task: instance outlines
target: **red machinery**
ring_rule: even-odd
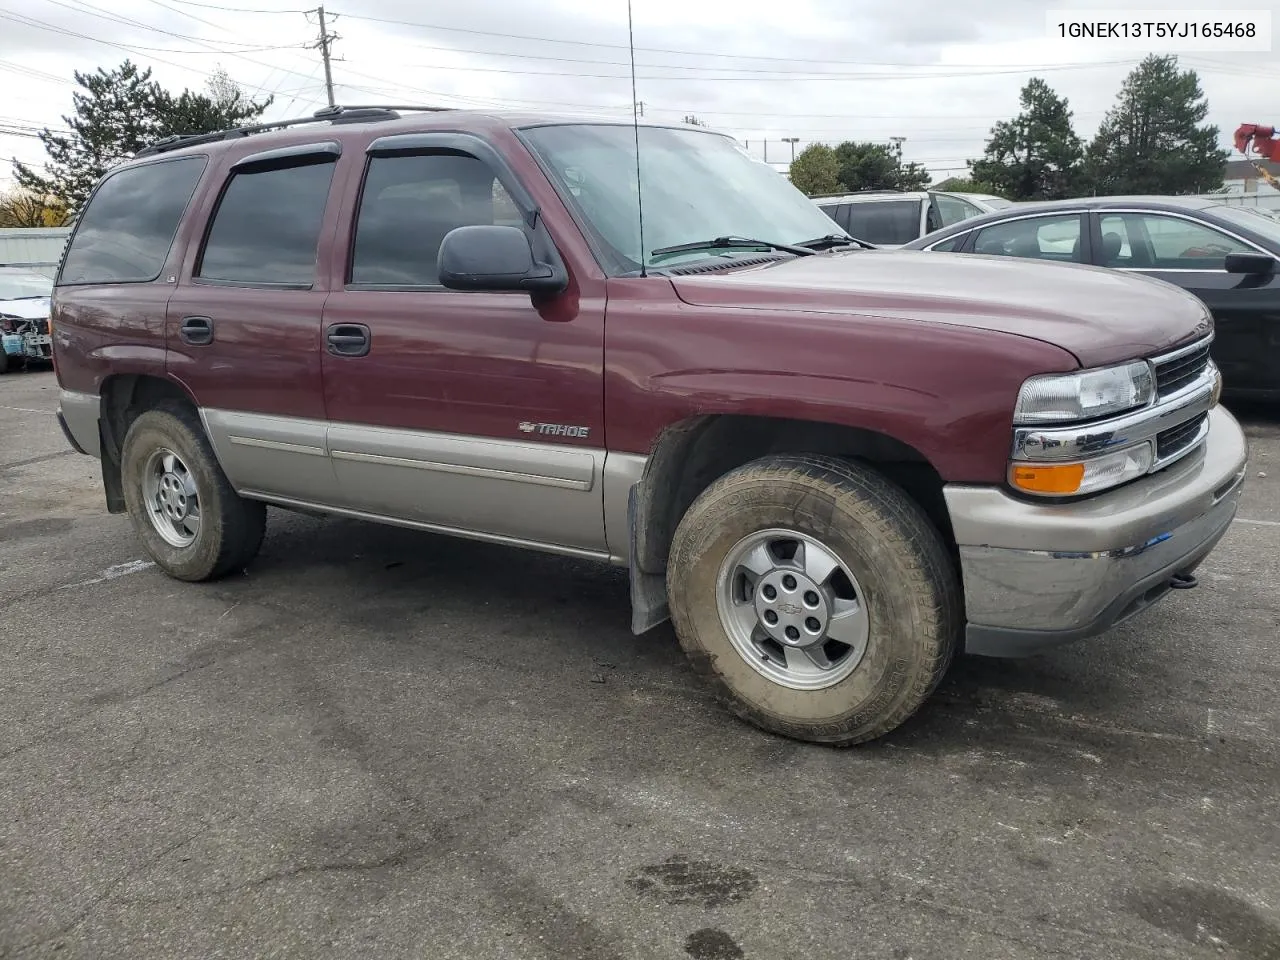
[[[1280,138],[1276,138],[1276,128],[1269,126],[1247,123],[1238,127],[1234,135],[1235,148],[1244,155],[1256,154],[1268,160],[1280,162]],[[1253,165],[1263,179],[1272,186],[1280,189],[1280,180],[1271,174],[1261,162],[1254,160]]]

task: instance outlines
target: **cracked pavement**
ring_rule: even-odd
[[[244,575],[204,586],[172,582],[145,561],[126,517],[105,514],[95,461],[69,451],[53,417],[57,387],[50,372],[0,376],[0,958],[392,958],[796,960],[1006,958],[1280,958],[1280,672],[1275,651],[1280,628],[1280,413],[1244,410],[1253,453],[1240,518],[1190,591],[1178,591],[1108,636],[1026,662],[963,660],[916,719],[877,745],[841,752],[775,739],[721,711],[689,671],[669,629],[630,636],[625,573],[578,562],[387,528],[272,512],[263,555]]]

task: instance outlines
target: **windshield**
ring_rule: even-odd
[[[981,200],[986,205],[993,209],[1007,209],[1013,206],[1012,202],[1002,197],[986,195],[977,195],[977,199]]]
[[[695,251],[653,258],[652,250],[721,237],[741,237],[786,244],[796,244],[840,232],[833,222],[781,174],[751,157],[728,137],[704,131],[640,126],[639,134],[645,256],[640,254],[640,224],[637,210],[635,129],[624,125],[573,124],[539,127],[523,131],[524,138],[549,171],[561,193],[585,222],[599,250],[616,272],[629,272],[656,263],[664,266],[710,256],[743,256],[743,251]]]
[[[1212,213],[1226,221],[1234,223],[1259,235],[1270,244],[1280,247],[1280,222],[1267,212],[1248,207],[1231,206],[1223,204],[1212,207]]]
[[[51,296],[52,281],[38,274],[26,273],[13,273],[0,271],[0,300],[20,299]]]

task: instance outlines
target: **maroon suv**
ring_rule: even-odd
[[[75,448],[100,458],[109,512],[128,511],[145,550],[172,577],[199,582],[245,567],[260,548],[268,505],[343,515],[606,561],[630,569],[635,632],[671,619],[685,651],[740,716],[788,736],[841,745],[872,739],[902,723],[933,690],[957,650],[1015,656],[1101,632],[1191,577],[1234,518],[1247,449],[1237,422],[1217,404],[1221,380],[1208,354],[1213,325],[1203,303],[1171,285],[1088,267],[863,249],[777,173],[709,130],[517,115],[362,108],[330,111],[279,130],[245,129],[160,143],[106,175],[82,212],[56,282],[53,325],[63,427]]]

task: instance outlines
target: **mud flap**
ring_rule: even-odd
[[[670,617],[666,588],[665,576],[643,572],[638,565],[637,491],[640,485],[636,484],[630,488],[628,499],[628,523],[631,549],[629,563],[632,621],[631,628],[634,635],[643,634],[667,621]]]

